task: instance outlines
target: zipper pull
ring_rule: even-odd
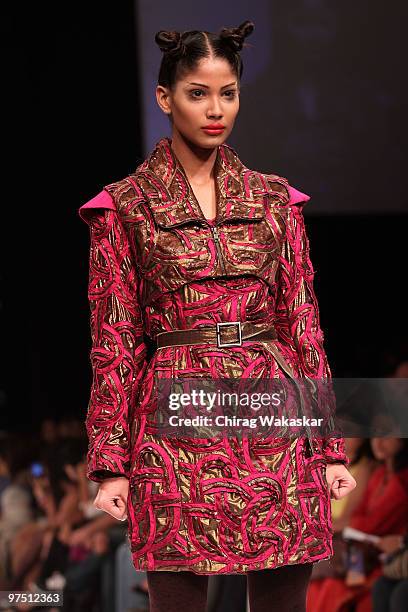
[[[215,226],[210,225],[210,228],[214,239],[217,252],[219,261],[222,269],[223,273],[226,274],[226,270],[224,261],[220,244],[220,240],[217,227],[214,225]]]

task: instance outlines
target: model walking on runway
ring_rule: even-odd
[[[303,212],[309,197],[289,184],[288,179],[247,168],[227,142],[238,113],[242,71],[241,48],[254,26],[249,20],[235,28],[223,28],[219,33],[159,31],[155,39],[163,54],[156,92],[158,104],[171,122],[171,137],[163,137],[133,174],[109,185],[78,210],[90,227],[89,296],[91,317],[93,381],[86,422],[89,439],[88,477],[100,483],[95,505],[120,520],[126,520],[135,569],[147,571],[151,611],[204,611],[209,574],[247,574],[251,612],[304,610],[306,591],[313,563],[333,556],[330,498],[340,499],[355,487],[341,437],[300,436],[294,439],[229,439],[224,436],[206,439],[162,437],[149,426],[156,407],[156,380],[181,376],[216,378],[322,379],[332,377],[323,344]]]

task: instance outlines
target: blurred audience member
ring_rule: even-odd
[[[408,608],[408,531],[404,536],[398,535],[392,535],[382,538],[379,546],[385,555],[383,567],[383,575],[376,580],[373,586],[372,592],[373,612],[405,612]]]
[[[33,518],[32,496],[29,489],[25,483],[23,468],[27,459],[25,446],[19,443],[17,436],[10,434],[0,439],[0,475],[3,481],[3,485],[0,497],[0,584],[6,589],[10,571],[9,562],[11,542],[20,528],[29,522]]]
[[[331,577],[311,582],[308,589],[307,604],[307,612],[338,612],[351,609],[355,612],[372,612],[371,587],[382,572],[380,553],[385,536],[394,535],[403,535],[408,529],[408,439],[393,437],[378,437],[371,440],[371,445],[375,458],[381,462],[372,473],[369,479],[365,494],[351,515],[349,522],[349,526],[380,538],[378,545],[368,544],[353,547],[361,556],[359,563],[362,571],[362,581],[358,585],[354,579],[355,571],[350,567],[345,579]]]

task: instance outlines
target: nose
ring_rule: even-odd
[[[207,113],[208,118],[215,118],[220,119],[223,115],[220,102],[217,96],[216,98],[212,98]]]

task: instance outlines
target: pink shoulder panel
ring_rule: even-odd
[[[90,209],[101,208],[106,208],[110,209],[115,210],[115,205],[111,196],[106,190],[103,190],[97,194],[97,195],[87,202],[81,206],[78,210],[80,217],[85,221],[87,221],[86,214]]]
[[[301,202],[306,202],[310,200],[310,196],[298,190],[293,187],[289,186],[288,188],[290,197],[289,204],[290,205],[297,204]]]

